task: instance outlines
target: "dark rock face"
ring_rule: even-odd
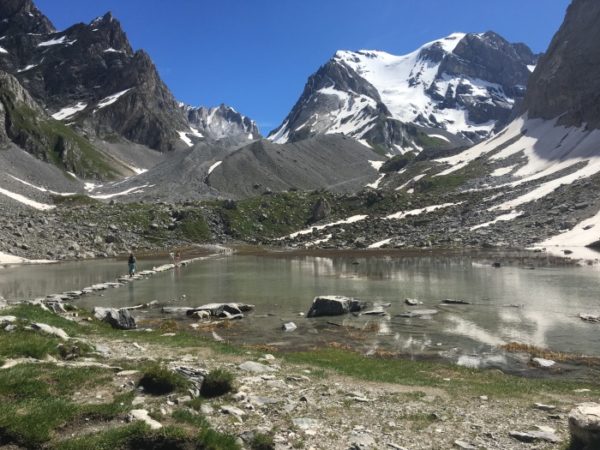
[[[47,34],[55,31],[54,27],[50,21],[35,7],[32,0],[3,0],[0,4],[0,18],[7,20],[0,20],[0,35],[12,34],[17,32],[24,33],[34,33]]]
[[[1,42],[0,68],[14,75],[40,105],[57,119],[65,122],[78,132],[113,141],[117,137],[164,152],[186,147],[187,139],[181,138],[181,133],[195,134],[188,119],[186,108],[182,108],[160,77],[149,55],[142,50],[134,51],[119,21],[109,12],[87,24],[77,24],[57,33],[49,20],[34,6],[31,0],[5,0],[0,7],[0,35],[4,36]],[[228,137],[237,127],[247,135],[256,133],[256,139],[260,136],[253,122],[223,106],[219,110],[221,119],[220,136]]]
[[[11,142],[40,159],[87,178],[111,178],[117,175],[117,171],[99,151],[88,141],[61,123],[50,118],[38,104],[23,87],[16,78],[0,70],[0,144],[5,144]]]
[[[331,213],[331,206],[325,198],[321,197],[315,204],[313,207],[311,216],[309,222],[309,224],[315,223],[320,221],[328,217]]]
[[[508,122],[514,104],[523,99],[528,78],[538,59],[525,44],[510,44],[494,32],[478,34],[456,34],[424,46],[415,53],[402,57],[374,51],[340,52],[310,77],[300,98],[281,126],[270,134],[270,139],[277,143],[294,142],[314,135],[340,132],[366,143],[379,151],[393,154],[432,148],[449,149],[472,144],[488,137],[492,131]],[[458,123],[452,117],[466,113],[464,123]],[[438,137],[433,141],[428,138],[430,134]],[[407,96],[407,91],[416,94]],[[418,97],[418,101],[409,100]]]
[[[525,102],[525,107],[530,118],[554,119],[560,116],[559,123],[566,126],[580,126],[584,124],[591,128],[600,128],[600,3],[594,0],[574,0],[568,9],[565,20],[553,39],[546,54],[542,57],[528,84],[528,91]]]
[[[109,323],[114,329],[127,330],[134,329],[137,327],[135,319],[130,314],[129,310],[125,309],[104,308],[96,307],[93,311],[94,316],[99,320]]]

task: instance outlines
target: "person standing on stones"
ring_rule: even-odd
[[[135,274],[136,270],[136,265],[137,261],[136,258],[132,252],[131,252],[128,259],[129,277],[131,277]]]

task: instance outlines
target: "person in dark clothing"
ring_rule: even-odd
[[[131,277],[135,274],[136,270],[136,265],[137,261],[136,258],[133,253],[130,253],[128,261],[129,275],[129,277]]]

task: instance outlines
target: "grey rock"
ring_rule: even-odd
[[[240,370],[248,372],[257,373],[272,373],[278,371],[274,367],[251,361],[246,361],[238,366]]]
[[[352,298],[340,296],[320,296],[315,298],[307,314],[307,317],[332,316],[342,315],[353,312],[359,312],[366,307],[366,303]]]
[[[297,325],[293,322],[287,322],[282,325],[282,330],[286,332],[291,332],[297,329]]]
[[[569,429],[573,445],[586,450],[592,450],[600,447],[600,404],[591,402],[578,404],[569,414]]]
[[[114,329],[129,330],[137,328],[137,325],[135,320],[128,309],[121,309],[109,308],[95,307],[93,310],[93,315],[99,320],[109,323]]]

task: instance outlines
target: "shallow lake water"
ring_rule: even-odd
[[[194,306],[212,302],[239,302],[254,304],[256,309],[244,319],[217,332],[228,340],[253,344],[263,344],[290,349],[324,345],[333,341],[368,351],[384,350],[417,356],[440,356],[466,365],[502,367],[514,363],[511,356],[498,351],[498,346],[512,341],[560,351],[600,356],[600,325],[585,323],[577,316],[583,312],[600,313],[600,271],[593,267],[571,267],[531,268],[512,266],[496,268],[474,256],[396,255],[354,255],[306,256],[280,255],[235,255],[214,257],[117,288],[82,297],[75,304],[90,309],[95,306],[131,306],[156,300],[163,305]],[[96,283],[113,280],[126,270],[124,261],[107,260],[53,265],[13,267],[0,270],[0,294],[8,299],[24,299],[81,288]],[[350,316],[308,319],[299,315],[307,312],[314,296],[328,294],[351,296],[369,302],[391,303],[386,317]],[[415,309],[438,309],[438,314],[422,318],[404,318],[397,315]],[[290,333],[281,332],[281,324],[289,321],[295,322],[299,329]],[[166,262],[156,260],[141,260],[139,271]],[[447,298],[468,301],[470,305],[441,305]],[[410,307],[403,303],[406,297],[419,299],[424,305]],[[157,314],[157,310],[139,313],[146,315]]]

